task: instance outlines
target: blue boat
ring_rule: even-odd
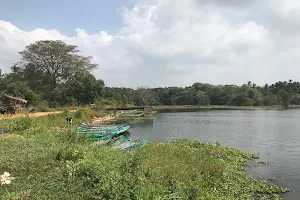
[[[119,135],[121,136],[115,137],[110,139],[107,144],[109,145],[107,146],[114,147],[120,145],[126,141],[128,139],[123,135]]]
[[[113,131],[117,130],[121,132],[120,133],[126,132],[130,127],[130,125],[124,124],[117,124],[119,125],[102,126],[93,126],[83,125],[77,128],[77,132],[86,132],[84,131],[93,132],[99,132],[103,133],[101,132]]]
[[[129,150],[134,150],[145,147],[146,143],[147,143],[146,139],[137,139],[131,140],[133,139],[129,139],[127,140],[123,143],[119,145],[113,147],[114,149]]]
[[[119,135],[121,132],[118,130],[105,130],[89,129],[84,129],[82,130],[77,130],[77,134],[80,135],[87,135],[91,136],[100,137],[104,136],[109,135],[112,137]]]

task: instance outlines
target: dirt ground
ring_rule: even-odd
[[[62,111],[55,111],[53,112],[43,112],[29,113],[28,116],[33,117],[39,117],[46,116],[50,114],[59,114],[64,112]],[[6,118],[15,118],[23,116],[26,116],[26,114],[16,114],[12,115],[0,115],[0,120]],[[76,110],[69,110],[69,112],[76,112]]]

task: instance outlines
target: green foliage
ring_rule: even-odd
[[[38,41],[27,46],[24,51],[20,52],[21,56],[22,56],[21,60],[26,64],[30,64],[31,71],[36,72],[40,72],[40,76],[43,76],[43,83],[50,84],[55,84],[68,79],[76,72],[81,71],[88,71],[97,67],[97,65],[91,63],[91,57],[85,57],[78,55],[79,49],[74,45],[68,45],[62,41],[54,40],[41,40],[43,41]]]
[[[86,158],[85,157],[85,153],[81,148],[77,148],[73,146],[67,146],[60,150],[59,150],[55,158],[56,160],[61,161],[75,161]]]
[[[156,97],[154,92],[150,89],[146,87],[140,87],[134,92],[133,99],[134,97],[133,101],[135,105],[144,106],[155,105],[156,100],[155,97]]]
[[[196,100],[195,104],[196,103],[195,105],[202,105],[206,106],[210,104],[210,100],[208,95],[204,92],[202,91],[198,91],[196,95]]]
[[[49,104],[48,105],[47,101],[40,101],[36,106],[37,110],[40,112],[49,112],[50,111]]]
[[[116,105],[121,103],[122,104],[133,104],[134,95],[135,91],[133,89],[129,88],[121,88],[111,87],[113,88],[108,87],[104,87],[103,92],[103,98],[100,100],[102,101],[104,105]]]
[[[6,131],[7,132],[16,132],[28,130],[31,126],[33,122],[33,119],[27,116],[26,117],[22,117],[15,119],[7,119],[1,120],[1,125]]]
[[[45,198],[50,199],[158,199],[166,198],[201,199],[252,199],[256,194],[266,199],[271,199],[274,195],[288,190],[275,185],[271,185],[264,181],[256,181],[248,177],[242,167],[248,159],[257,158],[257,155],[242,152],[238,150],[214,145],[198,141],[176,140],[171,143],[150,143],[144,150],[133,152],[125,152],[113,150],[106,147],[94,147],[87,143],[78,140],[73,141],[63,140],[57,135],[53,133],[45,133],[17,140],[5,140],[0,138],[0,153],[7,156],[1,157],[0,167],[18,178],[11,185],[0,187],[0,193],[5,197],[37,199]],[[30,186],[30,192],[26,192]]]
[[[51,107],[59,105],[73,104],[74,102],[79,104],[86,103],[86,99],[91,97],[92,96],[85,96],[87,92],[94,93],[100,92],[103,85],[103,81],[99,80],[98,81],[94,80],[97,84],[91,88],[91,83],[89,80],[95,79],[91,74],[90,77],[86,76],[91,70],[97,68],[96,64],[91,63],[91,57],[85,57],[78,54],[79,52],[77,46],[72,45],[68,45],[61,41],[48,40],[38,41],[27,46],[24,51],[20,52],[21,58],[20,66],[14,66],[11,75],[13,80],[12,87],[16,88],[15,84],[20,80],[26,83],[32,90],[37,92],[41,95],[42,99],[47,101]],[[23,91],[24,85],[23,88],[18,87]],[[70,81],[70,83],[66,83],[66,81]],[[85,91],[85,95],[81,93]],[[85,99],[82,99],[83,95]]]
[[[281,104],[286,108],[288,104],[299,105],[300,103],[298,96],[300,93],[300,83],[291,81],[287,82],[278,82],[269,86],[267,84],[263,87],[257,86],[256,84],[249,81],[248,83],[241,86],[229,85],[219,85],[217,86],[204,83],[196,83],[189,87],[183,88],[170,87],[168,88],[156,88],[152,89],[155,93],[158,98],[156,104],[167,105],[220,105],[243,106],[272,106]],[[286,93],[281,91],[286,91]],[[281,100],[284,99],[284,102]]]
[[[280,97],[282,104],[283,108],[287,108],[288,106],[289,97],[289,93],[288,92],[284,90],[280,90],[278,93],[278,94]]]
[[[258,159],[257,155],[243,152],[239,150],[199,141],[177,140],[163,143],[149,142],[145,148],[137,151],[127,152],[112,149],[108,147],[91,145],[91,141],[86,138],[76,137],[75,126],[69,125],[64,121],[66,116],[73,117],[75,124],[96,113],[91,109],[82,109],[74,113],[65,112],[60,115],[50,115],[46,117],[32,118],[7,119],[1,122],[9,129],[9,133],[21,134],[25,137],[18,138],[0,138],[0,154],[5,156],[0,157],[0,169],[10,172],[16,179],[9,185],[0,186],[0,196],[13,199],[154,199],[170,199],[174,198],[191,199],[253,199],[256,195],[263,199],[281,199],[277,194],[288,192],[288,190],[264,181],[254,180],[246,175],[244,167],[248,159]],[[14,124],[19,124],[15,128]]]
[[[139,117],[133,116],[121,116],[117,118],[118,123],[127,123],[128,121],[137,120],[152,120],[155,118],[152,116],[137,116]]]
[[[85,123],[91,120],[92,117],[102,117],[106,114],[104,113],[100,113],[100,112],[96,110],[98,109],[88,108],[81,108],[83,109],[78,109],[74,114],[74,118],[78,120],[79,124],[80,123],[86,122]]]
[[[99,98],[102,94],[102,90],[104,86],[104,82],[101,80],[96,80],[94,76],[91,74],[87,72],[76,72],[64,85],[63,89],[65,90],[64,93],[62,100],[64,99],[68,99],[67,96],[71,97],[75,99],[77,104],[84,105],[92,103],[94,99]],[[72,103],[72,100],[71,102],[68,103]]]
[[[6,193],[3,197],[3,199],[14,200],[20,200],[24,199],[23,196],[23,194],[17,192],[13,192],[9,193],[10,192]]]
[[[296,105],[300,105],[300,83],[291,81],[279,81],[271,85],[258,86],[250,81],[241,86],[231,85],[213,85],[206,83],[197,82],[191,86],[183,88],[179,87],[153,88],[141,87],[135,90],[130,88],[105,87],[103,80],[97,80],[90,72],[98,66],[91,62],[91,57],[85,57],[80,55],[77,46],[65,44],[64,42],[52,40],[41,40],[26,46],[25,50],[21,51],[21,62],[11,67],[12,72],[0,76],[0,100],[4,106],[10,103],[3,95],[5,93],[15,96],[21,96],[27,99],[29,105],[41,107],[40,110],[47,111],[48,107],[69,106],[75,106],[84,105],[97,102],[102,108],[94,108],[99,111],[106,105],[120,106],[125,107],[129,105],[150,105],[154,106],[159,105],[197,105],[201,106],[216,105],[247,106],[270,106],[281,105],[286,109],[289,104]],[[38,102],[47,102],[48,106],[43,106]]]
[[[28,103],[33,105],[37,103],[39,101],[39,97],[36,92],[33,91],[28,85],[26,81],[19,77],[21,72],[11,72],[13,73],[3,75],[0,79],[0,101],[1,101],[3,105],[9,105],[9,99],[4,95],[7,94],[12,96],[21,97],[22,97],[28,100]],[[17,74],[14,73],[19,73]]]

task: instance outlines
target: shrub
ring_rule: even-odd
[[[68,161],[66,160],[75,161],[80,159],[84,159],[85,155],[84,151],[81,149],[77,147],[71,147],[67,146],[59,151],[56,156],[55,159],[61,161],[61,160]]]
[[[7,132],[15,132],[28,130],[32,124],[33,119],[27,116],[23,117],[21,117],[13,119],[9,118],[10,119],[6,119],[2,121],[1,122],[2,126],[6,131]]]
[[[39,112],[49,112],[50,111],[49,104],[45,101],[41,101],[43,102],[39,102],[36,107]]]

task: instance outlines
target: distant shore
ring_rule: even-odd
[[[231,106],[223,105],[225,106],[219,105],[200,106],[196,105],[178,105],[174,106],[153,106],[153,110],[159,111],[164,110],[192,110],[196,109],[203,110],[283,110],[283,108],[281,105],[271,106]],[[300,107],[300,105],[291,105],[286,109],[299,109]]]

